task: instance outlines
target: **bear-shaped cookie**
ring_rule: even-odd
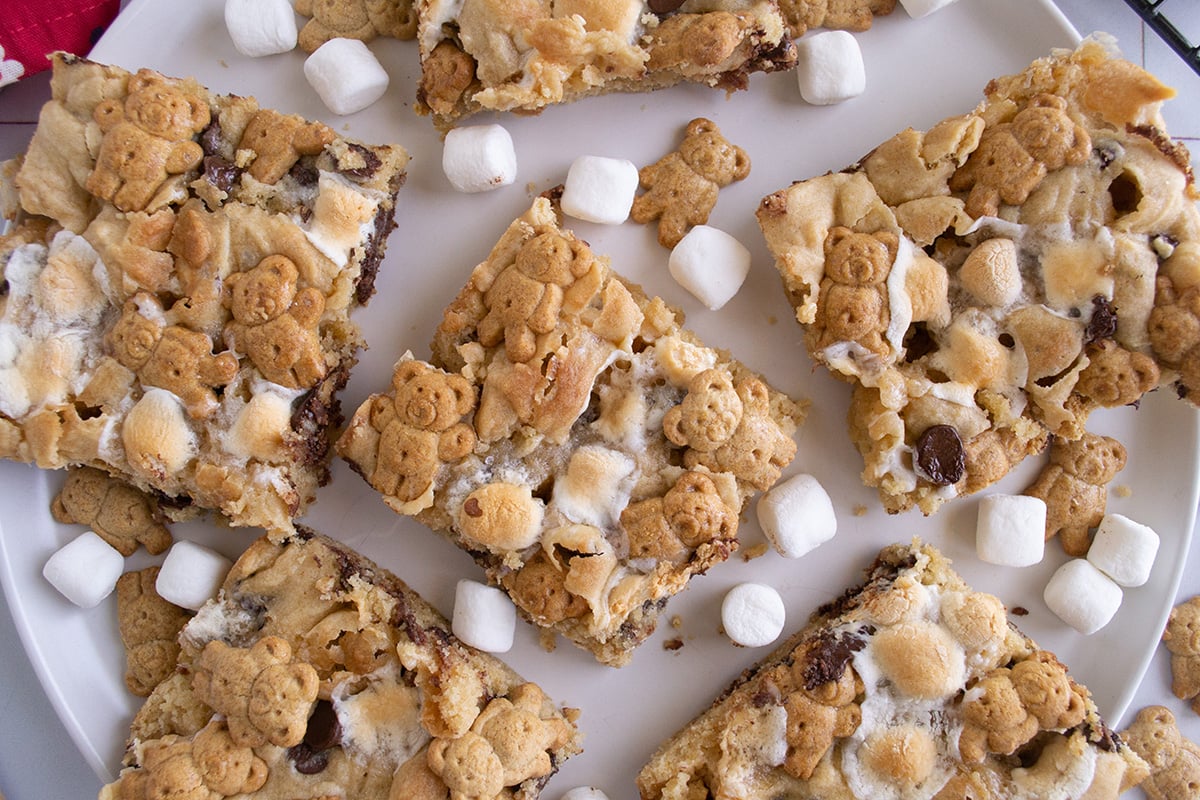
[[[199,699],[225,718],[233,741],[239,745],[259,747],[269,743],[279,747],[294,747],[303,740],[309,716],[317,700],[319,678],[315,669],[308,663],[294,661],[292,647],[282,638],[267,635],[248,648],[232,647],[217,639],[207,643],[194,665],[193,689]]]
[[[712,479],[702,472],[693,471],[682,474],[663,497],[646,499],[631,504],[622,511],[620,518],[621,525],[627,536],[631,558],[650,558],[676,563],[685,562],[698,547],[709,542],[726,542],[730,548],[736,536],[738,525],[737,516],[722,500]]]
[[[1155,303],[1148,322],[1148,333],[1154,353],[1163,365],[1177,372],[1177,386],[1180,393],[1195,405],[1200,405],[1200,284],[1180,288],[1172,278],[1161,273],[1157,276]]]
[[[687,394],[681,403],[668,410],[663,420],[664,435],[674,444],[685,447],[684,465],[690,469],[703,467],[715,473],[727,472],[760,491],[764,491],[777,481],[783,469],[795,455],[795,443],[771,421],[769,392],[764,383],[756,378],[744,378],[735,385],[728,374],[718,369],[709,369],[698,373],[689,381]]]
[[[562,313],[576,313],[586,305],[598,288],[601,267],[585,244],[555,232],[544,232],[526,241],[517,252],[514,262],[503,269],[485,291],[484,300],[487,313],[478,325],[479,340],[486,348],[504,342],[507,358],[514,363],[524,363],[535,355],[537,336],[554,330]]]
[[[295,0],[294,7],[297,13],[310,18],[299,32],[298,45],[309,54],[329,40],[336,38],[352,38],[368,42],[381,35],[401,39],[412,39],[416,33],[417,19],[411,0]]]
[[[127,94],[123,100],[112,98],[101,101],[94,110],[93,117],[103,135],[97,154],[94,168],[86,182],[86,189],[95,196],[111,202],[121,211],[157,210],[150,205],[169,176],[184,173],[197,167],[203,159],[203,148],[192,139],[207,127],[210,121],[210,109],[206,99],[180,82],[168,80],[153,70],[142,69],[128,79]],[[152,203],[156,207],[164,205],[165,201]]]
[[[1091,155],[1091,141],[1087,131],[1066,114],[1067,101],[1050,93],[1036,96],[1009,121],[987,128],[981,136],[978,147],[951,177],[949,184],[952,191],[969,191],[965,206],[966,212],[974,217],[997,215],[1000,203],[1019,204],[1024,202],[1047,174],[1068,165],[1082,165]]]
[[[640,224],[659,219],[658,240],[663,247],[673,248],[692,226],[706,223],[717,201],[719,189],[748,176],[750,169],[750,159],[744,150],[725,139],[713,122],[704,118],[695,118],[687,125],[684,138],[678,150],[641,169],[639,175],[641,186],[648,191],[636,198],[631,210],[631,217]]]
[[[332,129],[320,122],[310,122],[294,115],[285,115],[271,109],[261,109],[253,116],[244,131],[238,145],[237,151],[252,151],[255,155],[246,170],[254,179],[267,184],[275,184],[293,167],[302,155],[316,155],[336,139],[336,135]]]
[[[1149,800],[1197,800],[1200,796],[1200,746],[1183,736],[1171,711],[1164,706],[1150,706],[1140,711],[1131,725],[1120,733],[1121,739],[1146,762],[1150,773],[1138,785]]]
[[[1175,606],[1170,613],[1162,638],[1171,656],[1172,692],[1181,699],[1189,701],[1193,710],[1200,714],[1200,596],[1196,596]]]
[[[266,762],[255,754],[250,746],[237,745],[224,722],[214,719],[190,739],[171,734],[147,743],[141,756],[141,768],[124,776],[116,800],[140,800],[144,798],[179,798],[183,800],[212,800],[255,792],[266,783],[270,771]]]
[[[391,500],[406,503],[418,500],[430,489],[439,464],[460,460],[472,451],[476,440],[474,429],[464,420],[474,410],[476,401],[474,388],[465,378],[437,370],[420,361],[409,359],[397,365],[392,378],[393,396],[379,395],[374,399],[370,415],[371,425],[379,434],[375,467],[369,478],[371,484]]]
[[[141,291],[124,303],[121,316],[107,335],[107,343],[115,359],[122,365],[136,373],[143,386],[163,388],[179,397],[192,419],[206,418],[216,410],[219,404],[213,388],[225,386],[237,374],[238,360],[232,353],[223,352],[218,355],[212,354],[213,342],[208,335],[177,325],[168,325],[162,306],[156,297]]]
[[[325,296],[315,287],[299,287],[299,272],[293,261],[282,255],[269,255],[248,270],[231,274],[226,281],[226,302],[234,318],[226,329],[238,351],[246,355],[267,380],[289,389],[309,389],[328,373],[317,330],[325,307]]]
[[[1077,440],[1053,439],[1049,448],[1049,462],[1034,481],[1023,493],[1044,500],[1047,506],[1046,539],[1058,535],[1065,553],[1077,557],[1085,556],[1090,546],[1094,529],[1103,518],[1106,509],[1108,484],[1125,465],[1127,458],[1126,448],[1114,438],[1086,432]]]
[[[858,728],[862,715],[856,699],[863,691],[863,681],[848,663],[839,674],[816,677],[811,673],[812,648],[820,646],[814,641],[801,645],[789,668],[785,664],[775,668],[776,675],[773,682],[784,695],[782,705],[786,712],[786,741],[789,749],[782,766],[788,775],[806,781],[837,738],[848,736]]]
[[[862,233],[837,225],[829,231],[824,242],[825,260],[825,275],[820,284],[817,313],[812,329],[819,350],[840,343],[854,343],[877,355],[886,356],[890,349],[885,337],[890,319],[889,302],[886,283],[899,248],[899,238],[895,233],[884,231],[872,234]]]
[[[148,553],[156,555],[165,551],[173,541],[170,532],[164,523],[165,518],[152,498],[135,488],[91,466],[70,469],[62,487],[51,504],[51,514],[60,523],[86,525],[124,556],[131,556],[140,545],[144,545]]]
[[[125,682],[128,689],[137,696],[146,697],[163,681],[174,673],[180,648],[178,637],[180,630],[192,616],[190,612],[165,600],[157,593],[156,583],[160,568],[152,566],[139,571],[127,572],[121,576],[116,585],[118,626],[122,642],[126,651],[126,665]]]

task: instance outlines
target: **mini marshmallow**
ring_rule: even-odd
[[[225,24],[236,49],[245,56],[258,57],[287,52],[295,48],[298,34],[294,11],[290,0],[226,0],[224,11]]]
[[[1119,585],[1125,587],[1136,587],[1145,584],[1149,578],[1159,546],[1159,538],[1153,529],[1119,514],[1108,514],[1103,517],[1087,554],[1087,560]]]
[[[54,553],[44,565],[42,574],[52,585],[72,603],[83,608],[93,608],[112,592],[124,569],[124,559],[119,552],[92,531],[86,531]]]
[[[304,75],[328,108],[337,115],[351,114],[367,107],[382,97],[388,85],[389,76],[365,43],[356,39],[334,38],[322,45],[304,61]]]
[[[463,642],[484,652],[497,653],[507,652],[512,647],[515,633],[516,613],[515,606],[503,591],[472,580],[463,579],[457,582],[452,620],[452,631]]]
[[[1044,590],[1044,600],[1049,608],[1062,620],[1081,633],[1089,635],[1104,627],[1112,619],[1119,607],[1123,597],[1122,588],[1085,559],[1072,559],[1061,566],[1053,575]]]
[[[976,548],[979,559],[991,564],[1014,567],[1025,567],[1039,563],[1044,555],[1047,506],[1041,498],[1022,495],[993,494],[982,498],[979,505],[976,532]]]
[[[805,474],[798,474],[773,487],[757,501],[756,509],[757,518],[767,538],[779,554],[788,558],[797,558],[806,554],[835,535],[837,528],[837,520],[830,497],[815,477]]]
[[[485,191],[512,184],[516,179],[517,163],[513,142],[507,130],[498,124],[490,124],[451,129],[446,135],[443,147],[443,169],[451,185],[460,192],[472,193]]]
[[[638,169],[632,162],[622,159],[594,156],[580,156],[570,165],[561,199],[561,208],[565,214],[581,220],[603,224],[620,224],[628,218],[639,183]]]
[[[947,6],[952,4],[956,0],[900,0],[901,4],[910,17],[916,19],[926,16]]]
[[[759,583],[742,583],[732,588],[724,597],[721,608],[722,625],[726,634],[734,643],[748,647],[760,647],[771,643],[777,639],[783,629],[786,613],[782,598],[774,588]]]
[[[698,225],[686,234],[673,249],[668,260],[668,271],[678,283],[711,310],[718,310],[737,293],[749,272],[751,257],[749,250],[734,237],[718,229],[705,225]]]
[[[796,68],[800,92],[804,100],[815,105],[829,105],[839,103],[862,94],[866,87],[865,67],[860,47],[856,38],[849,32],[838,30],[810,34],[797,40],[798,59]]]
[[[226,575],[232,566],[231,560],[211,549],[185,540],[174,543],[162,563],[155,585],[156,590],[162,598],[178,606],[197,611],[216,595]]]
[[[602,791],[593,787],[576,787],[569,790],[561,796],[560,800],[609,800],[607,795]]]

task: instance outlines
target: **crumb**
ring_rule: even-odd
[[[868,513],[868,509],[865,505],[861,504],[856,504],[852,510],[853,515],[857,517],[863,517]]]
[[[763,541],[747,548],[743,552],[742,557],[744,561],[749,561],[762,556],[766,554],[769,549],[769,545]]]
[[[678,651],[685,645],[681,638],[676,637],[671,639],[665,640],[663,643],[663,649],[670,651]]]
[[[767,316],[767,323],[772,326],[778,324],[778,317],[773,314]]]
[[[676,614],[671,617],[669,621],[670,627],[676,630],[681,629],[683,623],[682,619],[680,615]]]
[[[1129,485],[1123,484],[1119,484],[1114,487],[1113,491],[1114,495],[1120,498],[1128,498],[1132,496],[1134,490]]]
[[[223,59],[219,59],[219,63],[222,68],[228,68],[228,63]]]
[[[539,629],[539,645],[544,651],[549,653],[555,651],[557,646],[557,636],[553,631],[545,629]]]
[[[1011,613],[1015,616],[1025,616],[1029,614],[1029,610],[1024,607],[1020,606],[1016,606],[1011,609]]]

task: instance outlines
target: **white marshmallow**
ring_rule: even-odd
[[[443,146],[443,169],[451,185],[460,192],[472,193],[485,191],[512,184],[516,180],[517,162],[513,142],[507,130],[498,124],[489,124],[451,129],[446,135]]]
[[[336,114],[342,115],[354,113],[367,107],[379,99],[387,89],[389,76],[365,43],[356,39],[334,38],[322,45],[304,61],[304,75],[328,108]]]
[[[93,608],[112,592],[124,569],[124,559],[119,552],[92,531],[86,531],[51,555],[44,566],[42,574],[52,585],[72,603],[83,608]]]
[[[162,598],[178,606],[196,611],[216,595],[226,575],[232,566],[231,560],[213,550],[186,540],[181,540],[174,543],[162,563],[155,585],[156,590]]]
[[[751,257],[749,250],[734,237],[718,229],[705,225],[698,225],[688,232],[673,249],[668,260],[668,271],[678,283],[711,310],[718,310],[737,293],[749,272]]]
[[[797,558],[806,554],[835,535],[837,528],[837,520],[830,497],[815,477],[805,474],[797,474],[772,488],[758,500],[756,507],[757,518],[768,540],[780,555],[789,558]]]
[[[639,183],[638,168],[629,160],[596,156],[580,156],[570,165],[561,200],[561,208],[566,215],[586,221],[603,224],[620,224],[628,218]]]
[[[296,47],[298,34],[295,13],[290,0],[225,0],[224,17],[226,26],[235,48],[245,56],[258,57],[287,52]]]
[[[916,19],[926,16],[947,6],[952,4],[956,0],[900,0],[901,4],[910,17]]]
[[[797,40],[798,59],[796,68],[801,96],[809,103],[817,105],[829,105],[839,103],[862,94],[866,87],[865,67],[860,47],[856,38],[847,31],[822,31],[804,36]]]
[[[976,548],[978,557],[985,562],[1001,566],[1024,567],[1039,563],[1043,559],[1045,547],[1046,504],[1041,498],[1022,495],[991,494],[982,498],[979,505],[976,533]]]
[[[561,796],[560,800],[609,800],[607,795],[602,791],[593,787],[576,787],[569,790]]]
[[[1108,514],[1103,517],[1087,554],[1087,560],[1122,587],[1136,587],[1145,584],[1149,578],[1159,546],[1159,538],[1153,529],[1119,514]]]
[[[722,625],[727,636],[737,644],[748,647],[760,647],[775,641],[783,630],[786,612],[782,598],[774,588],[759,583],[742,583],[729,590],[723,600],[721,608]]]
[[[497,653],[507,652],[512,646],[515,632],[516,612],[515,606],[503,591],[472,580],[463,579],[457,582],[452,620],[452,632],[463,642],[484,652]]]
[[[1048,607],[1062,620],[1081,633],[1089,635],[1104,627],[1112,618],[1118,609],[1123,597],[1122,588],[1085,559],[1072,559],[1061,566],[1053,575],[1045,588],[1043,597]]]

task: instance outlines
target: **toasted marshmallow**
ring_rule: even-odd
[[[235,48],[245,56],[258,57],[287,52],[296,47],[298,32],[294,11],[290,0],[225,0],[224,17],[226,26]]]
[[[87,531],[56,551],[47,561],[43,568],[43,576],[69,601],[82,608],[93,608],[112,592],[124,569],[124,559],[119,552],[92,531]]]
[[[1002,566],[1025,567],[1039,563],[1043,559],[1045,546],[1046,504],[1041,498],[1023,495],[992,494],[982,498],[979,505],[976,532],[976,548],[978,557],[985,562]]]
[[[815,105],[830,105],[846,101],[863,93],[866,87],[865,65],[857,39],[851,33],[837,30],[820,32],[802,37],[796,42],[798,54],[797,73],[800,92],[804,100]]]
[[[789,558],[797,558],[806,554],[835,535],[837,528],[836,516],[829,496],[815,477],[805,474],[798,474],[773,487],[758,500],[756,507],[757,518],[767,538],[778,553]]]
[[[507,652],[512,646],[515,633],[516,611],[515,606],[503,591],[472,580],[463,579],[457,582],[452,622],[453,633],[463,642],[484,652],[497,653]]]
[[[699,224],[686,234],[673,249],[668,260],[669,272],[678,283],[711,310],[719,310],[737,293],[749,272],[751,257],[749,250],[734,237],[716,228]]]
[[[232,561],[214,550],[185,540],[176,542],[167,553],[156,580],[155,589],[162,598],[176,605],[196,611],[216,595],[225,577],[232,566]]]
[[[566,215],[589,222],[604,224],[620,224],[628,218],[639,183],[638,169],[632,162],[622,159],[586,155],[576,158],[569,168],[561,199],[561,208]]]
[[[445,136],[443,147],[443,169],[451,185],[460,192],[471,193],[486,191],[511,184],[515,181],[517,173],[517,162],[512,138],[506,129],[496,124],[452,128]]]
[[[303,69],[306,78],[324,103],[333,113],[341,115],[351,114],[366,108],[382,97],[389,83],[389,76],[365,43],[356,39],[334,38],[322,45],[305,60]]]
[[[1145,584],[1149,578],[1159,546],[1159,538],[1153,529],[1119,514],[1108,514],[1103,517],[1087,554],[1087,560],[1122,587],[1136,587]]]

